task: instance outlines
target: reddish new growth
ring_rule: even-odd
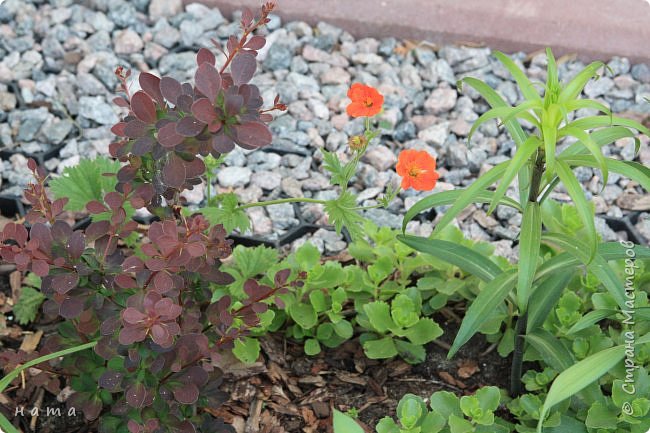
[[[118,191],[132,181],[154,185],[155,196],[150,209],[154,213],[163,203],[163,198],[168,201],[176,199],[179,191],[191,188],[200,182],[205,166],[199,156],[213,155],[217,157],[234,149],[235,145],[250,150],[269,145],[273,139],[267,124],[272,118],[269,111],[287,109],[276,97],[272,107],[265,109],[258,87],[249,83],[257,68],[256,52],[266,44],[263,36],[250,36],[254,31],[269,21],[268,15],[274,8],[274,3],[267,3],[262,8],[261,16],[256,22],[250,9],[244,9],[241,23],[243,31],[241,38],[229,37],[224,51],[216,40],[211,41],[227,58],[220,70],[215,68],[216,58],[208,48],[201,48],[197,55],[197,70],[195,74],[195,84],[181,83],[170,77],[159,78],[149,73],[140,73],[139,80],[141,90],[130,96],[126,81],[130,74],[119,67],[116,72],[126,97],[115,98],[115,104],[129,109],[129,114],[111,130],[122,139],[110,145],[110,154],[128,164],[118,172]]]

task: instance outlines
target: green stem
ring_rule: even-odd
[[[288,198],[272,200],[267,201],[250,203],[238,206],[237,209],[241,210],[249,208],[273,205],[287,203],[301,202],[308,203],[326,204],[328,202],[325,200],[313,199],[309,198],[299,197],[293,198]]]

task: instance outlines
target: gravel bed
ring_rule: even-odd
[[[509,74],[492,56],[489,48],[448,46],[436,47],[426,43],[415,44],[394,39],[353,38],[349,33],[323,22],[314,27],[302,22],[283,22],[276,15],[268,25],[268,43],[259,56],[261,67],[254,80],[268,102],[278,93],[289,110],[273,121],[274,142],[272,148],[248,154],[238,148],[227,157],[226,166],[216,175],[216,192],[234,190],[244,202],[286,197],[328,198],[337,196],[322,168],[322,148],[346,154],[348,136],[362,132],[363,119],[350,120],[345,113],[347,87],[354,81],[376,86],[385,96],[385,111],[380,117],[383,133],[366,155],[353,185],[362,205],[372,205],[389,182],[398,182],[394,169],[398,151],[409,148],[424,149],[437,156],[441,179],[435,191],[466,187],[481,173],[510,156],[515,144],[494,122],[482,125],[469,144],[466,139],[473,121],[489,107],[470,87],[459,93],[455,86],[458,79],[468,75],[483,79],[514,104],[522,98]],[[137,88],[137,70],[145,70],[186,80],[194,75],[195,51],[213,38],[224,42],[226,37],[238,29],[238,17],[225,17],[217,10],[193,3],[183,7],[182,0],[87,0],[79,2],[68,0],[6,0],[0,7],[0,194],[18,194],[30,178],[25,155],[39,156],[51,172],[57,173],[83,159],[106,154],[112,138],[110,127],[121,113],[111,102],[117,82],[112,72],[119,65],[134,69],[133,88]],[[650,69],[647,64],[631,65],[626,58],[614,58],[608,63],[612,73],[586,86],[585,96],[603,101],[616,112],[645,122],[650,112]],[[613,240],[626,235],[613,231],[602,217],[616,217],[650,210],[650,199],[639,187],[612,173],[600,195],[599,173],[587,168],[577,172],[597,208],[599,229],[604,239]],[[513,247],[521,216],[502,206],[491,217],[481,208],[468,209],[458,223],[470,238],[495,242],[499,253],[511,258],[517,253]],[[249,211],[253,223],[252,234],[274,241],[303,223],[326,224],[326,218],[320,205],[282,205]],[[401,193],[389,209],[368,210],[365,215],[378,224],[398,228],[402,212],[426,194],[408,191]],[[293,241],[293,248],[309,238],[327,254],[337,254],[347,246],[343,237],[323,228]],[[545,56],[517,53],[512,56],[535,80],[545,80]],[[606,154],[625,160],[634,159],[634,142],[625,138],[604,149]],[[569,58],[560,61],[560,77],[567,80],[585,65]],[[434,214],[410,224],[411,231],[425,235],[432,230]],[[647,213],[638,215],[637,229],[650,240],[650,220]],[[641,137],[641,150],[636,160],[650,165],[648,137]],[[185,197],[196,205],[204,199],[204,188],[197,188]],[[554,198],[569,199],[560,191]],[[579,116],[595,114],[580,109]]]

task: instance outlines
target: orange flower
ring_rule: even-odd
[[[384,97],[375,88],[358,83],[354,83],[348,91],[347,95],[352,101],[347,107],[347,113],[352,117],[371,117],[377,114],[381,111],[384,100]]]
[[[421,191],[428,191],[434,188],[439,177],[439,173],[435,171],[436,167],[436,162],[435,158],[425,151],[409,150],[403,150],[398,157],[398,162],[396,168],[397,173],[402,177],[402,181],[401,185],[402,189],[412,188]]]

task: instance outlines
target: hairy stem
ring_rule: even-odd
[[[301,197],[292,197],[290,198],[278,199],[259,202],[250,203],[238,206],[237,209],[241,210],[249,208],[256,207],[272,205],[278,204],[299,202],[310,203],[324,204],[328,201]]]

